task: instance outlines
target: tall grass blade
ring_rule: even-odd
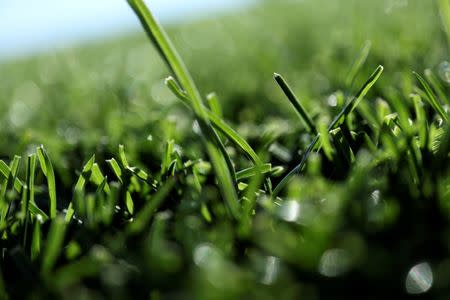
[[[441,101],[447,103],[445,104],[450,105],[450,100],[446,95],[439,81],[430,69],[426,69],[424,72],[426,78],[438,96]]]
[[[56,218],[57,208],[57,203],[56,190],[55,177],[53,167],[48,155],[43,146],[37,147],[37,154],[40,164],[42,170],[47,180],[49,196],[49,204],[50,210],[49,215],[51,219]]]
[[[379,78],[384,70],[383,66],[379,65],[377,68],[358,92],[344,107],[329,126],[328,131],[335,129],[341,125],[345,120],[350,113],[356,108],[359,103],[364,97]],[[285,186],[290,180],[293,176],[301,171],[305,165],[308,157],[318,142],[320,138],[320,134],[318,134],[313,140],[303,155],[301,160],[299,164],[288,173],[273,190],[272,197],[276,197],[279,193]]]
[[[281,88],[288,99],[294,107],[297,112],[306,125],[310,133],[317,135],[317,130],[314,124],[314,123],[306,111],[299,101],[290,87],[283,77],[279,74],[275,73],[274,76],[275,81],[276,81]]]
[[[147,34],[171,70],[183,90],[186,91],[191,107],[197,118],[202,132],[205,136],[204,143],[215,170],[223,197],[228,205],[236,206],[230,203],[230,199],[237,204],[238,200],[235,183],[236,184],[234,169],[230,159],[226,152],[223,145],[218,136],[210,125],[203,108],[202,98],[193,80],[184,63],[172,44],[169,38],[163,29],[155,19],[142,0],[129,0],[127,1],[138,17]],[[229,209],[234,212],[234,207]],[[219,153],[216,149],[220,149]]]
[[[359,103],[365,96],[380,77],[384,69],[380,64],[377,68],[358,92],[344,107],[329,126],[329,130],[336,129],[357,106]]]
[[[431,88],[428,83],[424,80],[422,76],[416,72],[412,72],[416,77],[421,85],[425,91],[427,96],[426,98],[435,111],[438,112],[445,122],[448,122],[448,115],[446,111],[444,109],[442,105],[437,99],[433,92],[432,92]]]
[[[25,247],[27,240],[28,229],[30,218],[29,208],[30,204],[34,202],[34,196],[35,192],[34,185],[35,177],[36,159],[36,155],[34,154],[28,155],[26,172],[27,190],[27,195],[23,210],[24,214],[24,223],[23,246]]]

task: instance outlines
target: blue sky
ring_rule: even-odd
[[[128,6],[125,0],[0,0],[0,59],[24,56],[38,51],[42,52],[72,45],[82,41],[88,41],[137,30],[139,26],[137,20]],[[154,0],[146,1],[156,16],[165,23],[180,21],[199,15],[230,9],[252,1],[243,0]]]

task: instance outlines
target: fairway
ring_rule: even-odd
[[[141,32],[21,59],[0,62],[0,226],[2,255],[0,259],[0,299],[379,299],[383,297],[442,299],[450,297],[450,125],[449,120],[450,92],[450,0],[342,0],[264,1],[241,9],[164,26],[142,0],[128,0],[129,12],[141,26]]]

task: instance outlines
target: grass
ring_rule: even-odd
[[[448,83],[441,68],[448,51],[445,1],[351,1],[336,3],[323,0],[298,2],[269,1],[245,12],[164,30],[141,0],[128,0],[154,49],[149,47],[143,35],[112,43],[3,65],[9,75],[0,81],[3,131],[0,146],[4,160],[0,160],[0,222],[2,255],[0,269],[0,294],[3,298],[170,299],[314,299],[404,297],[446,298],[450,287],[448,237],[450,214],[450,172],[449,163]]]

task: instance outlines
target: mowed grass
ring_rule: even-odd
[[[1,293],[3,298],[172,299],[314,299],[402,297],[416,295],[438,299],[448,297],[450,287],[448,238],[450,210],[448,95],[449,74],[447,30],[449,5],[444,1],[265,1],[262,5],[223,17],[170,27],[167,33],[141,0],[129,0],[130,12],[136,14],[144,29],[141,35],[2,65],[0,88],[1,155],[5,158],[0,164]]]

